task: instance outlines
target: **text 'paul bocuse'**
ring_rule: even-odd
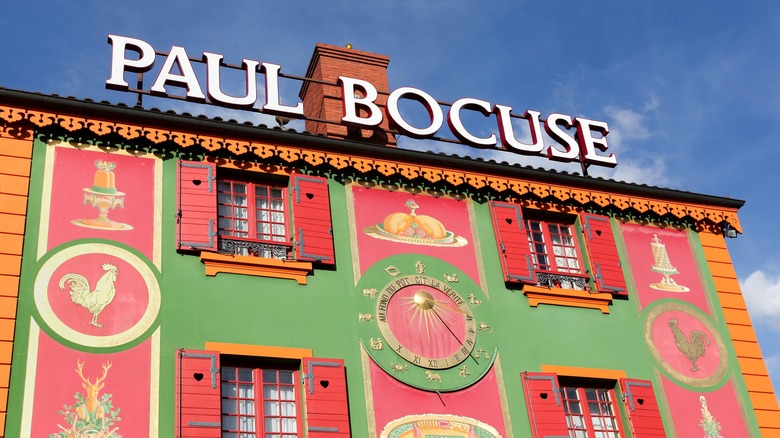
[[[497,148],[520,154],[545,156],[551,160],[613,167],[618,164],[615,154],[601,155],[608,150],[607,136],[609,129],[607,123],[553,112],[543,121],[539,112],[527,109],[522,116],[511,116],[511,107],[474,98],[461,98],[454,102],[447,112],[447,124],[453,135],[466,145],[481,148]],[[205,94],[184,47],[172,46],[150,90],[151,94],[164,97],[169,95],[166,86],[185,88],[187,100],[293,118],[305,118],[303,103],[299,102],[295,106],[283,105],[280,100],[279,79],[280,65],[248,59],[242,61],[246,84],[244,96],[232,96],[222,92],[220,76],[224,55],[203,51],[201,62],[206,63],[206,90]],[[342,91],[342,114],[341,123],[358,128],[373,128],[379,126],[386,116],[393,128],[403,135],[418,139],[433,138],[444,124],[444,112],[435,99],[424,91],[410,87],[398,88],[389,93],[384,112],[377,104],[378,90],[368,81],[339,75],[338,83]],[[106,83],[106,88],[129,92],[130,87],[123,77],[126,72],[143,73],[153,70],[157,56],[153,47],[140,39],[109,35],[107,40],[112,46],[111,76]],[[495,116],[499,133],[480,138],[468,131],[461,121],[462,111],[475,111],[487,117]],[[412,100],[422,105],[429,115],[426,127],[415,126],[405,120],[399,109],[400,99]],[[512,118],[518,118],[528,123],[531,141],[527,144],[517,139]],[[258,109],[257,72],[265,76],[265,101]],[[545,146],[544,133],[556,143]],[[137,55],[130,59],[126,56],[130,51]]]

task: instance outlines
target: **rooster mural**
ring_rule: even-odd
[[[73,303],[77,304],[85,308],[92,314],[92,320],[88,323],[98,328],[104,326],[98,322],[98,316],[114,299],[116,294],[115,283],[118,273],[118,269],[113,265],[109,263],[104,263],[101,268],[106,271],[96,283],[94,290],[91,290],[88,280],[82,275],[75,273],[70,273],[63,276],[59,281],[59,285],[60,289],[65,290],[66,286],[70,289],[70,297]]]
[[[674,340],[677,347],[688,359],[692,365],[691,371],[695,372],[699,370],[696,361],[704,355],[706,351],[706,347],[710,345],[710,339],[705,333],[699,330],[694,330],[690,332],[690,340],[678,326],[678,319],[671,318],[668,322],[669,327],[673,334]]]

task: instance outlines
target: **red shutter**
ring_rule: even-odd
[[[179,161],[177,176],[177,205],[178,209],[177,240],[177,249],[186,250],[217,250],[217,196],[216,167],[214,163],[186,161]]]
[[[343,360],[337,359],[303,358],[304,385],[305,399],[305,420],[308,438],[350,438],[349,412],[347,395],[345,370]]]
[[[522,282],[536,282],[532,270],[531,252],[528,240],[528,236],[520,205],[491,201],[491,212],[493,219],[497,245],[499,250],[505,281]]]
[[[296,259],[301,260],[315,261],[322,264],[335,265],[328,186],[328,182],[326,178],[297,174],[292,174],[291,179],[291,185],[294,234],[293,238],[296,249]]]
[[[521,375],[533,438],[560,437],[568,437],[569,435],[564,408],[556,374],[550,373],[531,373],[525,372]]]
[[[596,287],[598,291],[622,295],[627,295],[626,284],[615,239],[609,217],[586,213],[581,214],[582,223]]]
[[[620,379],[620,384],[623,397],[632,430],[632,435],[634,438],[657,437],[666,437],[660,412],[651,382],[646,380],[624,379]]]
[[[177,355],[176,380],[176,405],[175,410],[176,437],[180,438],[191,437],[221,437],[221,411],[220,388],[220,357],[217,351],[178,350]]]

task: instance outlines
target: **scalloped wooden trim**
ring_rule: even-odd
[[[294,280],[303,285],[307,283],[307,275],[313,272],[312,262],[288,261],[248,256],[228,255],[206,252],[200,252],[200,260],[205,266],[206,275],[213,276],[219,273],[228,273]]]
[[[577,189],[565,186],[542,183],[446,168],[401,163],[376,157],[342,154],[335,151],[318,151],[299,146],[294,146],[256,142],[125,124],[108,120],[89,119],[0,105],[0,129],[0,133],[19,138],[32,138],[34,127],[57,125],[69,131],[87,129],[99,136],[114,133],[128,140],[143,137],[156,144],[170,141],[183,148],[199,145],[209,151],[224,149],[236,155],[250,154],[263,159],[275,156],[289,163],[302,160],[314,166],[327,165],[340,170],[349,167],[361,173],[375,171],[387,177],[397,175],[410,180],[422,177],[433,184],[443,180],[454,187],[466,185],[478,189],[488,187],[500,193],[521,196],[532,194],[543,199],[553,199],[559,202],[575,202],[581,206],[590,203],[603,207],[612,206],[623,211],[633,209],[640,213],[652,212],[660,216],[670,215],[680,219],[690,218],[695,221],[697,230],[715,229],[724,221],[741,233],[741,228],[736,209],[719,208],[711,206],[693,205],[597,191]]]
[[[608,293],[591,293],[584,291],[556,288],[552,288],[529,285],[524,285],[522,292],[528,299],[530,307],[536,307],[540,304],[547,304],[574,307],[597,309],[606,314],[610,313],[609,306],[612,302],[612,295]]]

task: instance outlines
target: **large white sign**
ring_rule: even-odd
[[[582,163],[583,167],[591,164],[609,167],[617,166],[617,157],[613,154],[604,155],[608,149],[607,137],[609,130],[607,123],[553,112],[542,121],[540,112],[528,110],[518,118],[527,121],[532,143],[521,142],[516,138],[511,107],[473,98],[462,98],[449,105],[447,124],[452,134],[465,144],[480,148],[498,148],[525,155],[540,155],[556,161]],[[170,96],[166,87],[186,88],[186,100],[294,118],[306,118],[301,101],[293,106],[283,105],[280,100],[279,87],[280,65],[243,58],[242,65],[245,75],[246,93],[239,97],[228,95],[221,90],[221,74],[223,55],[203,51],[201,62],[206,63],[206,88],[204,92],[187,53],[183,47],[172,46],[149,91],[156,96]],[[377,105],[378,90],[368,81],[339,75],[338,84],[342,90],[343,113],[340,123],[360,128],[371,128],[379,126],[386,116],[394,128],[403,135],[418,139],[433,138],[444,124],[444,113],[440,104],[428,93],[412,87],[403,87],[393,90],[389,95],[384,110]],[[106,84],[106,88],[129,92],[130,88],[125,76],[125,72],[144,73],[153,70],[157,57],[155,49],[144,40],[109,34],[108,41],[112,47],[111,75]],[[460,119],[463,111],[476,111],[486,117],[495,116],[499,134],[480,137],[468,131]],[[415,126],[405,120],[399,109],[400,99],[407,99],[420,103],[429,114],[427,126]],[[257,73],[265,76],[265,102],[258,102]],[[544,133],[556,143],[545,146]],[[131,58],[126,57],[129,52],[136,54]]]

